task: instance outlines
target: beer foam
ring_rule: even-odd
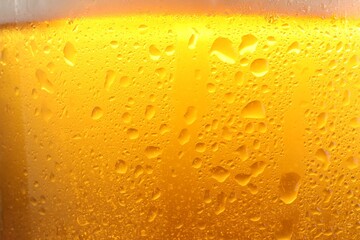
[[[56,0],[0,0],[0,23],[6,23],[47,20],[62,18],[95,15],[138,13],[222,13],[236,13],[249,14],[268,13],[298,15],[303,15],[330,16],[334,15],[341,16],[359,16],[360,10],[360,0],[349,0],[345,2],[329,0],[310,1],[304,0],[253,0],[251,1],[243,0],[153,0],[64,0],[60,1]]]

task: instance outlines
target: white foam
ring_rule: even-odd
[[[360,16],[360,0],[348,0],[344,1],[338,0],[0,0],[0,23],[48,20],[56,18],[72,17],[84,15],[115,13],[140,12],[146,12],[151,13],[155,11],[165,12],[184,11],[190,12],[194,9],[200,10],[206,12],[212,12],[221,11],[247,13],[270,12],[301,15],[345,15]]]

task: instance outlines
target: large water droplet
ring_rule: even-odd
[[[300,186],[300,184],[301,176],[294,172],[289,172],[281,175],[279,187],[280,193],[279,198],[286,204],[290,204],[296,200]]]
[[[245,186],[249,184],[247,183],[249,183],[251,179],[251,175],[249,174],[237,174],[236,176],[235,174],[235,179],[237,183],[241,186]]]
[[[159,60],[161,55],[161,53],[159,49],[154,45],[151,45],[149,48],[150,58],[155,61]]]
[[[241,55],[243,55],[247,53],[251,53],[255,52],[256,48],[258,44],[258,40],[255,36],[251,34],[247,34],[247,35],[242,36],[242,41],[239,47],[239,51]]]
[[[217,166],[211,169],[212,176],[211,174],[211,177],[217,181],[221,183],[225,181],[230,176],[230,172],[226,169],[220,166]]]
[[[247,145],[243,145],[239,147],[236,151],[238,153],[240,160],[245,161],[249,158],[249,155],[248,150],[246,146]]]
[[[179,134],[178,139],[179,143],[182,145],[184,145],[190,141],[190,138],[191,136],[188,130],[189,129],[182,129]]]
[[[218,37],[213,43],[211,49],[211,55],[215,55],[217,58],[226,63],[230,64],[234,64],[236,61],[236,57],[237,55],[232,43],[229,39],[221,37]]]
[[[104,87],[107,91],[109,91],[111,87],[115,80],[116,76],[116,75],[115,71],[111,70],[108,70],[106,74],[105,80]]]
[[[93,109],[91,114],[91,118],[94,120],[99,120],[103,115],[103,111],[100,107],[96,107],[94,108]]]
[[[315,158],[319,161],[323,163],[323,166],[325,170],[327,170],[330,164],[330,157],[331,157],[329,152],[323,149],[318,149],[315,154]]]
[[[256,100],[251,102],[250,102],[242,109],[241,113],[241,117],[251,119],[262,119],[266,118],[265,108],[261,101]]]
[[[357,68],[359,65],[360,61],[360,57],[356,55],[353,55],[349,60],[349,66],[352,68]]]
[[[350,121],[350,125],[351,127],[356,129],[359,128],[360,128],[360,117],[354,117],[356,118],[352,118]]]
[[[146,108],[145,113],[145,117],[147,120],[151,120],[155,115],[156,111],[155,107],[152,105],[148,105]]]
[[[46,73],[43,71],[39,69],[37,69],[35,74],[38,81],[40,83],[41,89],[51,94],[54,93],[54,87],[52,83],[49,80]]]
[[[186,111],[184,115],[185,121],[187,125],[191,125],[192,124],[196,121],[197,117],[197,109],[193,106],[189,106]]]
[[[299,54],[301,52],[300,45],[296,40],[295,42],[294,42],[288,47],[287,51],[288,53],[292,53]]]
[[[250,70],[253,75],[257,77],[261,77],[266,75],[268,73],[269,69],[268,61],[265,59],[257,59],[253,61],[250,66]]]
[[[251,171],[251,175],[254,177],[256,177],[263,173],[266,167],[266,163],[263,161],[259,161],[254,163],[250,166]]]
[[[358,168],[359,166],[359,159],[353,156],[352,156],[348,158],[347,157],[346,163],[346,167],[347,165],[348,169],[352,170]]]
[[[137,129],[133,128],[129,128],[127,131],[128,138],[131,140],[134,140],[138,138],[139,137],[139,133]]]
[[[115,165],[115,171],[119,174],[124,174],[126,173],[128,169],[127,165],[125,161],[120,159],[120,160],[117,161]]]
[[[198,35],[197,33],[193,33],[190,38],[188,44],[188,48],[191,49],[195,49],[198,41]]]
[[[145,150],[145,156],[146,154],[147,158],[152,159],[159,157],[161,154],[162,153],[161,148],[154,146],[147,146]]]
[[[74,66],[74,63],[77,51],[76,50],[72,43],[68,42],[65,45],[63,52],[64,56],[64,59],[67,64],[71,66]]]
[[[317,118],[317,126],[318,128],[322,128],[326,126],[328,119],[328,114],[324,112],[320,114],[319,114]]]

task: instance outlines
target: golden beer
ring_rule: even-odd
[[[90,17],[0,25],[0,100],[1,216],[1,239],[274,239],[360,239],[360,187],[359,183],[360,131],[360,20],[353,18],[306,16],[273,16],[262,14],[138,14]]]

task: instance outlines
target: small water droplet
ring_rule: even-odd
[[[329,152],[321,148],[317,150],[315,154],[315,158],[319,161],[323,163],[323,166],[325,170],[327,170],[331,162],[330,161],[331,156]]]
[[[234,64],[236,61],[237,54],[233,46],[233,44],[229,39],[221,37],[218,37],[213,43],[211,49],[211,55],[215,55],[218,59],[226,63],[230,64]]]
[[[155,207],[151,207],[148,214],[148,222],[153,222],[157,216],[158,212],[158,211]]]
[[[104,87],[107,91],[109,91],[115,80],[116,76],[116,75],[115,71],[111,70],[108,70],[106,74],[105,80]]]
[[[54,87],[52,83],[49,80],[46,73],[43,71],[39,69],[37,69],[35,74],[38,81],[40,83],[41,89],[42,90],[46,91],[46,92],[51,94],[54,93]]]
[[[230,92],[226,93],[224,96],[224,100],[229,104],[231,104],[235,102],[235,98],[236,98],[234,93]]]
[[[154,146],[147,146],[145,150],[145,154],[147,158],[152,159],[159,157],[161,154],[162,153],[161,148]]]
[[[288,47],[287,51],[288,53],[292,53],[299,54],[301,52],[300,45],[296,40],[295,42],[294,42]]]
[[[346,163],[346,167],[347,165],[348,169],[352,170],[358,168],[359,166],[359,159],[353,156],[352,156],[348,158],[347,157]]]
[[[250,102],[242,109],[241,113],[241,117],[251,119],[262,119],[266,118],[265,108],[261,101],[256,100],[251,102]]]
[[[191,125],[192,124],[196,121],[198,112],[196,108],[193,106],[189,106],[186,111],[184,115],[185,121],[187,125]]]
[[[127,76],[122,76],[119,80],[119,85],[122,87],[128,87],[130,85],[131,81],[131,79]]]
[[[242,161],[246,161],[249,157],[248,149],[247,149],[246,145],[243,145],[239,147],[236,151],[238,153],[239,157]]]
[[[269,69],[268,61],[265,59],[256,59],[251,63],[250,68],[251,73],[256,77],[260,77],[264,76],[268,73]]]
[[[243,78],[244,75],[243,72],[239,71],[237,73],[236,71],[235,77],[235,81],[238,86],[242,86],[243,84],[244,79],[243,81],[244,76]]]
[[[211,177],[217,181],[221,183],[225,182],[228,177],[230,176],[230,172],[226,169],[220,166],[217,166],[211,169],[212,176],[211,174]]]
[[[156,200],[160,198],[161,196],[161,192],[159,188],[156,188],[153,192],[151,198],[152,200]]]
[[[324,112],[322,113],[320,113],[317,117],[317,126],[318,128],[322,128],[326,126],[328,119],[328,114]]]
[[[174,55],[175,51],[175,48],[173,44],[168,46],[165,48],[165,54],[169,56],[170,56]]]
[[[154,45],[152,45],[149,47],[150,57],[151,59],[155,61],[158,61],[160,59],[161,53],[159,49]]]
[[[129,128],[127,131],[128,138],[131,140],[134,140],[138,138],[139,137],[139,133],[137,129],[133,128]]]
[[[255,36],[251,34],[247,34],[247,35],[242,36],[242,41],[239,47],[239,51],[241,55],[243,55],[247,53],[251,53],[255,52],[256,48],[258,44],[258,40]]]
[[[208,83],[207,85],[207,89],[209,93],[215,93],[216,89],[216,86],[212,83]]]
[[[192,163],[192,167],[196,169],[197,169],[201,168],[202,164],[202,159],[197,157],[195,158],[194,159]]]
[[[71,66],[74,66],[74,63],[77,51],[76,50],[73,44],[69,42],[68,41],[65,45],[63,52],[64,56],[64,59],[67,64]]]
[[[356,118],[352,118],[350,121],[350,125],[351,127],[356,129],[359,128],[360,128],[360,117],[354,117]]]
[[[115,171],[119,174],[125,174],[127,172],[128,168],[126,162],[123,160],[118,160],[115,165]]]
[[[279,187],[280,193],[279,198],[286,204],[290,204],[296,200],[300,186],[300,184],[301,176],[294,172],[289,172],[281,175]]]
[[[147,31],[148,27],[147,25],[143,24],[141,24],[141,26],[140,24],[138,28],[140,33],[145,33]]]
[[[236,176],[235,174],[235,179],[237,183],[241,186],[245,186],[249,184],[247,183],[249,183],[251,179],[251,175],[249,174],[237,174]]]
[[[129,114],[131,113],[126,112],[121,116],[123,117],[121,117],[123,122],[126,123],[130,123],[132,119],[131,115]]]
[[[197,33],[193,33],[190,38],[188,42],[188,48],[191,49],[195,49],[197,44],[198,39],[198,35]]]
[[[146,108],[145,113],[145,117],[147,120],[151,120],[155,115],[156,111],[155,107],[152,105],[148,105]]]
[[[91,118],[94,120],[99,120],[103,115],[103,110],[99,107],[94,107],[91,114]]]
[[[179,143],[182,145],[184,145],[190,141],[190,138],[191,136],[188,130],[189,129],[182,129],[179,134],[178,139]]]
[[[161,135],[163,135],[169,132],[170,132],[170,127],[166,124],[162,124],[159,129]]]
[[[357,68],[359,65],[360,61],[360,57],[356,55],[353,55],[349,60],[349,66],[352,68]]]
[[[110,46],[114,49],[118,48],[119,47],[119,43],[116,41],[114,40],[110,42]]]
[[[254,163],[250,166],[251,172],[252,177],[256,177],[263,173],[266,167],[266,163],[263,161],[259,161]]]
[[[197,152],[202,153],[206,151],[206,145],[203,143],[197,143],[195,146],[196,153]]]
[[[47,122],[49,122],[53,115],[52,111],[46,106],[44,105],[42,105],[40,112],[43,119]]]

